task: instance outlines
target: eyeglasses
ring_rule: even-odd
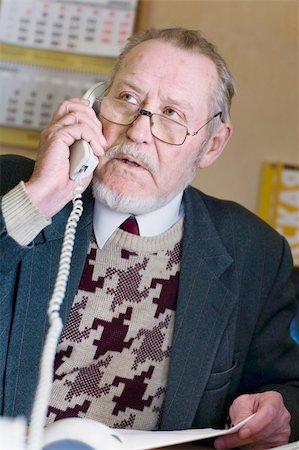
[[[190,132],[187,127],[179,122],[165,116],[140,108],[136,105],[122,100],[109,97],[104,97],[102,98],[98,98],[99,116],[114,124],[125,126],[131,125],[140,115],[148,116],[150,119],[150,128],[153,136],[163,142],[178,146],[183,144],[188,136],[196,136],[200,130],[217,117],[221,118],[223,112],[219,112],[212,117],[206,122],[195,132]]]

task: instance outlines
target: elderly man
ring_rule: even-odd
[[[99,160],[90,189],[91,176],[84,178],[83,214],[78,227],[68,288],[61,312],[64,326],[56,355],[53,384],[48,413],[48,423],[67,417],[88,417],[114,427],[144,429],[175,429],[225,426],[228,415],[234,424],[255,412],[255,416],[237,433],[215,440],[217,449],[247,446],[258,448],[274,447],[299,438],[299,349],[290,337],[289,328],[296,307],[294,291],[289,279],[292,263],[288,246],[284,239],[259,219],[239,205],[210,197],[189,186],[197,169],[209,167],[222,153],[232,133],[229,115],[234,83],[224,60],[199,32],[181,29],[147,31],[133,36],[120,56],[95,113],[88,100],[76,99],[64,101],[54,114],[49,128],[43,132],[36,163],[19,158],[4,157],[1,242],[1,274],[4,279],[1,320],[1,369],[4,415],[30,414],[37,381],[39,361],[46,330],[46,310],[55,279],[64,229],[75,184],[69,177],[69,148],[78,139],[86,140]],[[135,235],[121,225],[129,216],[134,223]]]

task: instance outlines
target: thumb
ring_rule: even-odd
[[[233,425],[237,424],[255,412],[254,409],[254,395],[245,394],[236,398],[232,404],[229,411],[230,419]]]

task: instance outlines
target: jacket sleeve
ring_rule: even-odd
[[[296,313],[297,303],[294,287],[290,280],[290,273],[292,269],[292,259],[288,245],[284,238],[280,237],[272,247],[273,253],[269,251],[269,256],[265,258],[264,270],[261,277],[264,281],[261,285],[262,306],[260,312],[244,367],[241,385],[244,392],[262,392],[272,390],[280,392],[283,397],[285,405],[292,417],[291,422],[292,433],[291,440],[299,440],[299,347],[292,338],[290,332],[290,324]],[[280,252],[276,251],[280,246]]]
[[[0,221],[0,240],[1,272],[6,272],[16,267],[16,265],[23,256],[33,245],[33,241],[44,228],[51,223],[51,220],[46,220],[35,205],[33,204],[26,191],[24,183],[30,176],[33,166],[33,161],[13,155],[6,155],[0,159],[1,177]]]

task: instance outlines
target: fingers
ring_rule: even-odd
[[[102,133],[101,123],[97,120],[96,122],[83,114],[85,113],[73,112],[62,118],[52,125],[50,132],[53,134],[58,135],[69,146],[76,140],[84,139],[86,141],[90,144],[95,155],[100,156],[104,155],[104,150],[107,146],[107,142]]]
[[[51,217],[63,208],[67,202],[71,200],[73,189],[73,183],[69,177],[69,171],[70,167],[69,163],[70,147],[76,141],[82,139],[89,143],[94,154],[100,158],[104,153],[107,143],[103,135],[101,122],[97,118],[95,112],[90,108],[88,100],[76,99],[72,99],[64,102],[58,107],[53,116],[50,126],[42,132],[34,170],[32,175],[26,186],[32,200],[47,218]],[[91,179],[91,175],[84,180],[84,185],[86,188]]]
[[[65,143],[69,146],[76,140],[83,139],[90,143],[92,149],[96,156],[101,156],[105,153],[103,149],[107,147],[107,143],[102,131],[102,126],[94,111],[89,105],[89,100],[81,99],[73,99],[62,102],[54,113],[52,119],[49,129],[49,135],[53,136],[53,134],[59,133],[59,136],[63,138]]]
[[[63,117],[68,114],[75,111],[85,111],[86,114],[92,114],[92,109],[90,106],[90,101],[86,99],[82,99],[72,98],[74,99],[69,99],[64,101],[60,104],[59,105],[52,115],[51,124],[56,122]]]
[[[287,443],[290,435],[290,415],[284,405],[282,397],[278,392],[269,391],[264,393],[259,394],[243,395],[237,398],[233,403],[230,410],[232,421],[235,424],[243,420],[246,413],[247,417],[255,412],[255,416],[251,419],[236,433],[229,435],[223,436],[215,440],[214,446],[219,450],[240,447],[269,448]]]
[[[256,409],[256,397],[252,395],[246,394],[245,394],[236,398],[234,402],[232,404],[230,408],[229,413],[232,424],[236,424],[238,423],[252,414]]]
[[[240,416],[237,416],[237,409],[239,404],[243,402],[246,403],[252,407],[250,414],[255,413],[255,415],[239,432],[239,436],[242,438],[247,438],[250,436],[261,434],[266,432],[264,430],[271,429],[274,427],[281,432],[286,425],[287,430],[288,428],[290,420],[290,415],[284,405],[282,397],[280,393],[274,391],[264,392],[265,393],[243,396],[239,397],[232,406],[232,410],[235,409],[232,420],[236,421],[240,421]],[[242,406],[240,406],[241,412],[242,410]]]

